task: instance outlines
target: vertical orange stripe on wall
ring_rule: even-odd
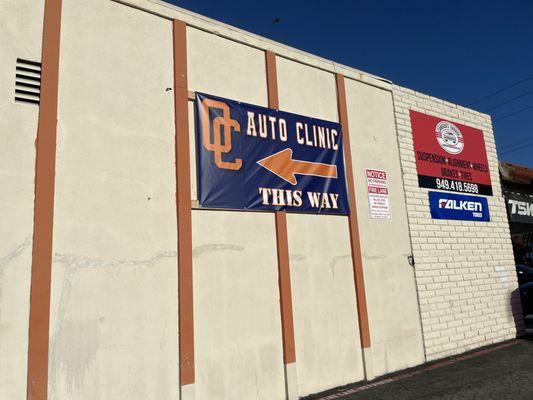
[[[61,13],[62,0],[45,0],[43,27],[41,93],[36,144],[34,218],[29,321],[28,354],[27,399],[32,400],[46,400],[48,388],[48,365],[50,302],[54,201],[58,87]]]
[[[342,128],[344,149],[345,153],[346,175],[350,208],[349,223],[351,249],[356,293],[358,317],[361,347],[368,349],[371,345],[369,324],[362,261],[360,238],[358,224],[352,161],[352,155],[349,137],[349,132],[347,108],[344,76],[336,73],[337,97],[339,118]]]
[[[283,348],[284,360],[285,364],[294,363],[296,361],[292,301],[289,257],[288,250],[288,240],[286,216],[286,212],[276,211],[275,217],[278,267],[280,298],[280,303],[282,323]],[[276,55],[268,50],[266,56],[267,83],[268,93],[269,108],[279,109],[279,104],[276,65]]]
[[[174,69],[175,123],[176,188],[178,244],[178,276],[179,352],[180,375],[179,380],[181,386],[194,383],[195,379],[194,360],[194,333],[192,247],[190,167],[189,138],[188,103],[187,68],[186,23],[174,19],[173,24]]]

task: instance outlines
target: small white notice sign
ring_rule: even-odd
[[[386,171],[373,169],[366,169],[366,176],[370,213],[371,219],[391,219],[389,196]]]

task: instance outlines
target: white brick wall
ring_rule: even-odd
[[[418,290],[426,355],[428,361],[464,352],[479,347],[513,338],[521,327],[521,309],[508,222],[498,174],[498,161],[490,116],[395,85],[393,92],[409,223],[415,260],[415,272]],[[483,130],[494,195],[488,197],[491,219],[490,223],[431,219],[427,189],[418,186],[409,110],[414,110]]]

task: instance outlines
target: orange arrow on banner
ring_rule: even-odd
[[[314,162],[295,160],[292,157],[293,153],[292,149],[288,148],[257,161],[257,163],[271,172],[293,185],[297,185],[297,180],[294,174],[316,176],[326,178],[337,178],[337,169],[336,165],[332,165]]]

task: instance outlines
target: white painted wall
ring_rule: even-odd
[[[284,399],[283,365],[274,218],[271,213],[250,213],[198,210],[193,212],[193,229],[194,289],[196,376],[196,399]]]
[[[287,218],[294,314],[296,357],[296,366],[299,396],[302,396],[364,379],[358,327],[353,273],[346,216],[322,216],[289,214]]]
[[[40,62],[43,24],[44,0],[1,0],[0,5],[0,93],[0,335],[0,399],[21,400],[26,399],[26,389],[29,309],[33,224],[35,164],[35,144],[39,105],[14,103],[16,57]]]
[[[190,90],[198,91],[267,107],[268,102],[265,69],[265,56],[264,51],[232,41],[228,40],[217,35],[194,28],[187,27],[188,82]]]
[[[172,26],[170,21],[105,0],[64,0],[61,48],[56,185],[50,344],[49,399],[178,399],[177,268],[173,91],[165,90],[173,86]]]
[[[338,115],[335,78],[334,74],[277,56],[276,57],[280,110],[296,113],[326,120],[338,122]]]
[[[419,311],[413,267],[409,265],[407,257],[412,254],[407,217],[392,97],[392,93],[354,80],[345,79],[354,178],[355,182],[358,222],[361,235],[361,243],[371,338],[371,348],[373,373],[377,376],[413,366],[424,362],[424,356]],[[391,216],[390,220],[370,219],[366,177],[366,168],[386,170],[388,177],[388,182]]]
[[[407,209],[416,263],[415,269],[426,352],[428,360],[438,359],[513,338],[523,322],[519,297],[517,279],[506,209],[502,195],[498,169],[498,162],[493,130],[490,116],[403,87],[395,86],[393,90],[401,159],[407,199]],[[491,218],[490,222],[439,220],[431,219],[427,189],[418,187],[411,126],[409,115],[410,109],[476,128],[483,131],[494,195],[487,197]]]
[[[196,371],[196,400],[229,399],[285,399],[281,328],[274,215],[270,213],[253,213],[214,211],[193,211],[194,296]],[[187,28],[188,50],[189,90],[199,91],[261,105],[267,105],[265,58],[264,52],[245,46],[193,28]],[[194,130],[191,130],[191,147],[195,146]],[[190,160],[195,172],[195,161],[194,157]],[[197,188],[193,179],[192,188]]]
[[[318,215],[288,214],[287,220],[293,300],[298,391],[301,396],[360,380],[364,377],[358,327],[354,280],[349,239],[348,217]],[[277,67],[280,109],[330,121],[338,121],[335,80],[333,74],[282,58],[277,56]]]

